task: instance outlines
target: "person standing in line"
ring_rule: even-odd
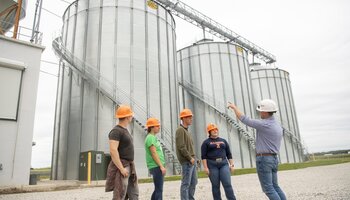
[[[234,170],[234,165],[233,161],[232,156],[228,142],[224,139],[219,137],[219,132],[217,126],[211,123],[207,125],[207,132],[210,136],[205,140],[203,142],[201,148],[201,157],[205,172],[209,177],[212,187],[212,194],[214,200],[221,200],[220,183],[222,184],[225,192],[226,198],[229,200],[236,200],[234,193],[231,182],[231,174]]]
[[[166,173],[165,162],[164,156],[161,145],[159,141],[156,136],[157,132],[158,134],[160,130],[160,124],[157,118],[149,118],[146,123],[146,125],[148,133],[145,140],[146,160],[147,166],[149,170],[153,177],[153,180],[155,188],[154,192],[152,193],[151,200],[162,200],[163,198],[163,191],[164,177]]]
[[[180,118],[182,122],[176,131],[176,149],[177,157],[182,166],[182,175],[181,186],[180,190],[181,200],[195,200],[194,196],[197,183],[196,158],[195,160],[194,145],[193,140],[190,133],[189,133],[188,129],[192,122],[193,115],[191,109],[183,109],[180,113]]]
[[[263,191],[267,196],[271,200],[286,200],[286,196],[278,184],[277,172],[278,170],[278,155],[280,148],[281,141],[283,136],[283,130],[280,124],[276,120],[273,115],[273,114],[277,112],[278,110],[276,103],[272,100],[268,99],[264,99],[258,104],[257,109],[260,113],[261,120],[251,119],[243,114],[237,107],[234,103],[228,103],[228,107],[232,109],[239,120],[246,125],[256,129],[256,164],[258,177]]]
[[[135,168],[134,159],[134,150],[133,139],[128,130],[127,129],[128,125],[132,122],[133,117],[133,113],[130,107],[126,105],[120,105],[116,112],[115,117],[118,118],[119,122],[109,133],[109,141],[111,160],[108,167],[107,171],[107,175],[105,189],[106,192],[113,191],[113,200],[122,200],[127,199],[134,200],[138,200],[139,194],[138,182]]]

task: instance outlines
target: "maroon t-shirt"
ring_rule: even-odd
[[[119,145],[118,150],[120,159],[124,159],[129,161],[133,161],[134,159],[134,152],[133,139],[128,130],[121,126],[117,125],[110,131],[109,136],[109,140],[114,140],[119,141]]]

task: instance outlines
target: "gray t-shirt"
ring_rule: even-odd
[[[119,141],[119,143],[118,150],[120,159],[124,159],[129,161],[133,161],[134,159],[134,150],[133,139],[128,130],[121,126],[117,125],[110,131],[109,136],[109,140],[114,140]]]

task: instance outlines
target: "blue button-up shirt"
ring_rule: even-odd
[[[256,153],[278,153],[280,148],[281,142],[283,135],[283,130],[280,124],[276,121],[274,117],[272,116],[266,119],[251,119],[248,117],[243,115],[240,119],[246,125],[256,129],[257,130],[256,135]]]

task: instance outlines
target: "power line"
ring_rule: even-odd
[[[61,19],[61,16],[60,16],[49,10],[43,7],[42,8],[42,9],[51,14],[52,14]]]
[[[59,76],[57,74],[53,74],[42,70],[40,70],[40,72],[50,75],[57,77]]]
[[[64,0],[59,0],[68,4],[72,4],[71,3]]]
[[[45,60],[41,60],[41,62],[43,62],[55,65],[59,65],[59,64],[54,62]]]

